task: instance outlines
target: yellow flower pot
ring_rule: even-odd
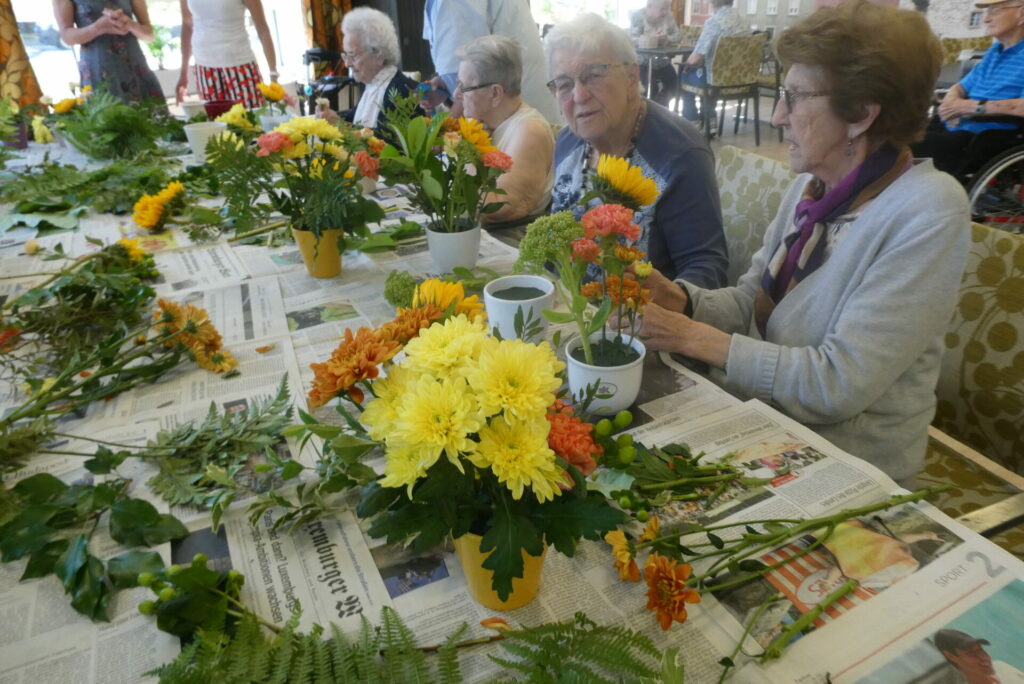
[[[292,229],[293,236],[301,254],[307,270],[312,277],[321,278],[330,278],[339,275],[342,269],[341,254],[338,248],[338,242],[344,232],[340,229],[322,230],[319,241],[312,231]]]
[[[539,590],[544,559],[547,549],[546,545],[540,556],[532,556],[523,551],[524,567],[524,577],[513,579],[513,590],[506,601],[502,601],[492,587],[493,571],[483,568],[483,562],[492,552],[480,553],[481,536],[468,533],[454,540],[455,549],[460,560],[470,593],[475,600],[485,607],[494,610],[512,610],[530,603],[536,596]]]

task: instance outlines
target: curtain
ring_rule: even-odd
[[[0,0],[0,97],[11,97],[22,106],[38,103],[42,94],[19,33],[13,12],[11,0]]]
[[[351,0],[302,0],[304,19],[308,43],[312,46],[341,52],[343,49],[342,42],[341,21],[344,14],[352,9]],[[320,77],[322,71],[329,69],[333,65],[318,64],[316,76]]]

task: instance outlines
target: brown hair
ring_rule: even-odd
[[[836,115],[849,123],[863,118],[865,104],[879,104],[881,112],[866,133],[873,141],[888,141],[900,147],[922,138],[942,60],[941,46],[921,14],[859,0],[848,0],[836,7],[820,9],[803,21],[781,34],[776,43],[776,51],[781,61],[788,66],[795,63],[820,67],[825,73],[830,104]]]

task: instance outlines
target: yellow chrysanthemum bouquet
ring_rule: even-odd
[[[450,538],[460,539],[467,534],[481,535],[474,550],[490,554],[482,566],[494,574],[488,585],[503,601],[512,593],[512,579],[523,576],[525,556],[541,556],[547,543],[570,556],[581,538],[598,539],[624,518],[600,493],[588,492],[582,472],[556,453],[571,427],[555,399],[564,366],[549,344],[497,339],[489,335],[479,299],[465,296],[461,284],[430,280],[418,285],[411,308],[400,308],[396,319],[375,330],[350,331],[326,363],[312,365],[315,377],[309,404],[316,407],[343,396],[337,406],[349,427],[348,431],[308,422],[292,435],[308,432],[329,438],[324,447],[350,462],[379,446],[383,451],[383,473],[366,475],[365,469],[347,470],[348,477],[364,485],[356,513],[371,520],[369,535],[408,544],[423,552]]]
[[[428,216],[428,228],[437,232],[454,233],[469,230],[478,225],[480,215],[497,211],[504,203],[493,200],[493,195],[504,193],[497,188],[497,178],[511,167],[512,159],[492,144],[491,137],[480,122],[472,119],[456,118],[447,113],[439,113],[430,118],[418,115],[416,95],[395,99],[395,110],[389,117],[389,126],[394,142],[386,146],[381,153],[381,171],[388,184],[406,184],[413,190],[412,203]]]

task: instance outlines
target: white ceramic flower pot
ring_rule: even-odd
[[[599,394],[612,395],[606,398],[596,398],[590,406],[590,411],[603,415],[612,415],[631,406],[638,396],[642,380],[643,366],[646,350],[644,344],[638,339],[626,335],[622,338],[639,353],[639,358],[623,366],[607,367],[586,364],[573,358],[571,351],[581,346],[580,336],[573,337],[565,346],[565,359],[568,369],[568,383],[570,391],[574,397],[580,396],[585,388],[596,381],[600,381]],[[591,344],[602,338],[600,331],[590,336]]]
[[[186,119],[189,120],[200,114],[205,114],[205,108],[203,102],[182,102],[181,106]]]
[[[547,328],[547,319],[540,313],[544,309],[551,309],[554,301],[554,285],[549,279],[538,275],[512,275],[495,279],[486,284],[483,291],[489,328],[498,332],[503,339],[516,339],[515,320],[518,311],[522,311],[524,324],[535,321],[541,333]],[[515,296],[514,288],[530,288],[538,290],[543,294],[532,297]]]
[[[258,116],[261,126],[265,132],[270,132],[279,125],[285,123],[291,119],[291,115],[284,113],[260,113]]]
[[[363,195],[366,195],[375,192],[377,188],[377,181],[372,178],[363,176],[359,179],[358,184]]]
[[[206,148],[207,144],[211,138],[226,131],[228,126],[226,122],[206,121],[187,124],[183,127],[185,134],[193,153],[194,159],[197,164],[205,163],[206,157]]]
[[[476,264],[479,254],[479,248],[481,236],[481,229],[479,225],[469,230],[455,233],[439,232],[426,228],[428,248],[435,265],[440,273],[449,273],[456,267],[472,268]]]

